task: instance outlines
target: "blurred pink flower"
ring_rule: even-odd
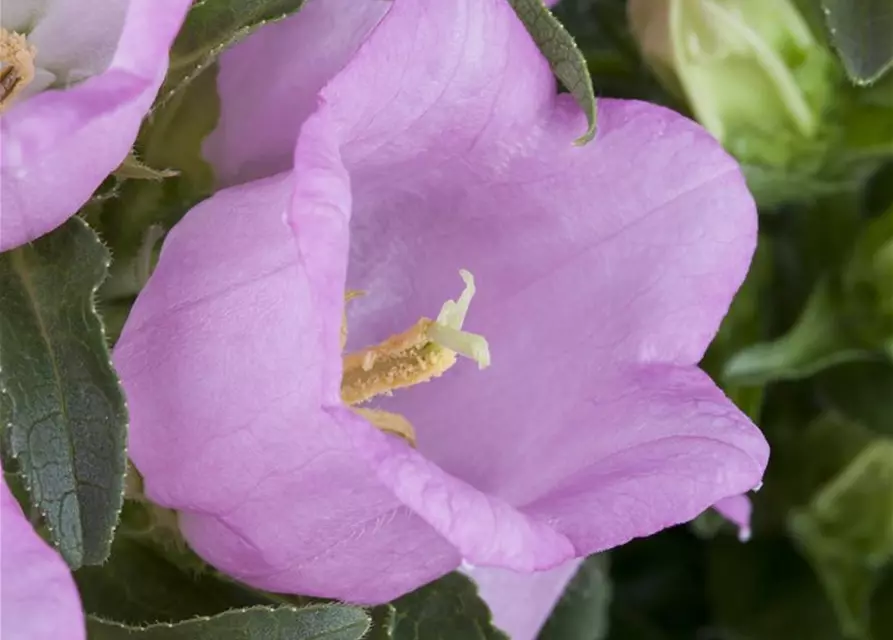
[[[736,163],[698,125],[666,109],[638,102],[600,100],[597,140],[582,148],[573,144],[587,123],[569,95],[558,95],[548,66],[506,0],[365,0],[313,0],[299,15],[258,33],[223,57],[220,81],[223,116],[206,149],[227,188],[196,207],[169,233],[157,269],[133,309],[113,356],[127,392],[132,419],[130,452],[152,501],[179,511],[181,531],[196,551],[217,568],[257,587],[369,603],[390,600],[468,562],[500,622],[532,639],[578,558],[692,519],[712,505],[760,483],[769,451],[761,434],[696,366],[747,270],[755,243],[756,211]],[[481,345],[466,330],[485,336],[494,357],[485,371],[464,360],[433,381],[363,405],[390,414],[358,414],[358,390],[413,369],[423,350],[445,351],[434,338],[414,353],[386,343],[372,356],[362,351],[430,316],[461,290],[460,267],[476,276],[477,293],[462,331],[445,331],[465,346]],[[511,575],[531,581],[513,586],[541,596],[539,604],[499,601]],[[348,360],[342,361],[342,321],[346,291],[367,292],[347,305]],[[482,577],[487,567],[528,573]],[[416,442],[376,429],[367,418]],[[323,56],[289,55],[294,46]]]
[[[51,231],[73,215],[87,200],[104,179],[123,161],[134,141],[143,118],[152,103],[167,70],[168,52],[191,0],[4,0],[0,48],[8,71],[0,101],[0,145],[2,149],[0,203],[0,251],[11,249]]]

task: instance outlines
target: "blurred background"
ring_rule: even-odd
[[[589,560],[542,633],[541,639],[624,640],[889,640],[893,638],[893,76],[893,2],[886,0],[562,0],[554,10],[586,56],[597,95],[657,101],[699,121],[742,163],[760,212],[760,243],[750,274],[702,364],[729,396],[761,426],[773,449],[763,488],[755,495],[752,537],[741,545],[732,526],[711,512],[693,522]]]

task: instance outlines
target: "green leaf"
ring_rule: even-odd
[[[893,0],[822,0],[823,6],[832,43],[838,52],[850,78],[855,84],[862,85],[872,83],[887,71],[893,62]]]
[[[317,605],[299,609],[292,607],[258,607],[230,611],[211,617],[198,618],[174,624],[161,624],[144,627],[129,627],[96,618],[88,618],[88,639],[93,640],[360,640],[369,628],[369,618],[364,609],[342,605]]]
[[[586,61],[573,39],[562,24],[555,18],[541,0],[508,0],[544,56],[548,61],[555,75],[571,93],[585,114],[589,126],[585,134],[575,142],[581,145],[592,140],[596,133],[597,105],[591,77],[588,70]]]
[[[846,634],[854,638],[870,639],[870,599],[882,569],[893,560],[893,440],[880,438],[874,441],[836,478],[817,494],[808,507],[792,514],[789,525],[794,538],[809,557],[824,585]]]
[[[598,554],[590,557],[583,563],[569,584],[540,633],[537,640],[601,640],[608,635],[609,611],[612,593],[607,554]]]
[[[84,567],[74,573],[85,612],[96,617],[130,625],[142,625],[160,622],[178,622],[198,616],[216,615],[232,608],[262,605],[281,604],[272,597],[219,577],[210,572],[188,573],[170,562],[151,546],[119,533],[114,542],[109,560],[101,567]]]
[[[110,254],[85,222],[75,217],[60,228],[34,242],[0,256],[0,422],[11,430],[10,442],[34,504],[41,512],[59,550],[72,568],[103,562],[107,557],[123,499],[127,415],[123,396],[110,361],[101,321],[95,310],[93,296],[105,277]]]
[[[189,84],[211,65],[224,50],[248,35],[254,30],[264,25],[284,18],[300,9],[305,0],[196,0],[193,5],[172,47],[170,69],[161,92],[160,104],[164,104],[186,88]]]
[[[364,640],[392,640],[396,621],[396,610],[393,605],[387,604],[376,607],[371,610],[372,626]]]
[[[493,626],[490,612],[486,604],[478,595],[476,586],[472,580],[458,573],[452,573],[401,598],[392,603],[396,610],[393,638],[397,640],[507,640],[507,636]]]
[[[739,385],[756,385],[778,380],[805,378],[832,366],[849,361],[874,358],[873,353],[842,328],[838,314],[838,304],[828,285],[820,285],[810,298],[805,309],[795,325],[788,333],[773,342],[757,344],[742,350],[726,363],[723,375],[725,383]]]

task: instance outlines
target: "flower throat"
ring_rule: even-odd
[[[483,336],[461,330],[475,291],[474,278],[468,271],[462,270],[460,274],[466,286],[459,299],[446,301],[436,319],[422,318],[406,331],[393,336],[378,344],[344,356],[341,392],[343,401],[379,429],[399,435],[415,445],[415,434],[411,425],[403,416],[383,411],[355,407],[380,395],[390,395],[395,390],[409,387],[439,377],[455,364],[459,354],[475,360],[481,369],[490,365],[489,345]],[[346,314],[342,320],[341,343],[343,350],[347,337]],[[356,292],[347,292],[346,302],[362,294]]]

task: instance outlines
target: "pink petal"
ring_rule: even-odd
[[[695,367],[746,272],[755,240],[755,209],[737,167],[708,134],[675,113],[640,103],[601,100],[598,140],[583,148],[573,146],[586,121],[568,96],[556,98],[550,70],[505,0],[397,0],[347,66],[322,90],[318,110],[302,124],[291,173],[224,191],[192,211],[167,240],[158,268],[133,310],[115,353],[132,415],[131,452],[152,500],[181,511],[183,531],[194,548],[216,567],[260,587],[368,602],[386,600],[454,568],[462,558],[476,565],[527,571],[542,570],[694,517],[711,505],[759,483],[768,450],[760,432]],[[340,405],[340,330],[345,285],[369,292],[350,306],[351,344],[364,345],[402,330],[458,293],[463,266],[479,279],[468,327],[489,337],[495,364],[484,373],[463,362],[442,378],[379,403],[404,413],[417,428],[419,450],[376,430]]]
[[[0,480],[0,563],[0,571],[3,577],[0,587],[0,636],[9,640],[80,640],[86,637],[84,618],[77,589],[67,566],[59,554],[40,538],[32,528],[4,481]]]
[[[477,583],[479,592],[490,608],[494,624],[513,640],[534,640],[581,564],[582,560],[576,559],[550,570],[532,573],[518,573],[501,569],[470,567],[463,568],[464,572]]]
[[[32,240],[57,227],[81,207],[105,178],[120,164],[133,144],[142,120],[153,100],[166,73],[168,50],[189,5],[189,0],[130,0],[122,34],[110,65],[105,71],[69,89],[45,91],[13,106],[0,120],[0,135],[2,139],[2,199],[0,221],[0,252]],[[89,14],[65,25],[70,29],[87,28]],[[105,3],[91,3],[89,10],[102,12]],[[78,2],[74,9],[85,13],[83,3]]]
[[[739,530],[739,538],[743,543],[751,538],[751,528],[750,524],[752,509],[752,505],[750,499],[745,495],[735,495],[724,499],[713,505],[713,508],[731,522],[738,526]]]
[[[205,143],[205,155],[215,168],[220,185],[230,185],[273,174],[291,167],[295,139],[302,123],[317,107],[317,92],[343,67],[392,5],[388,0],[309,0],[298,13],[283,21],[266,26],[221,56],[218,88],[221,98],[221,114],[218,126]]]

